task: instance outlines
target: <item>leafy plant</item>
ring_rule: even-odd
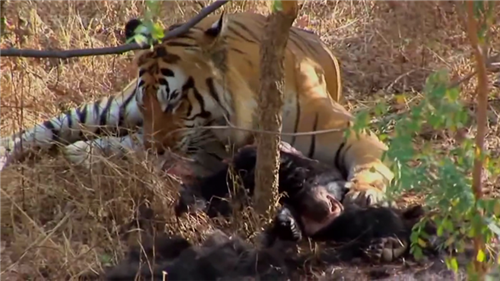
[[[157,21],[157,17],[160,11],[160,5],[161,1],[157,0],[146,0],[146,9],[144,17],[142,24],[137,27],[134,31],[135,35],[127,40],[127,43],[135,42],[143,47],[147,45],[152,46],[156,42],[161,42],[164,36],[164,28],[161,24],[161,22]]]
[[[438,71],[429,76],[426,82],[423,99],[406,113],[392,120],[395,124],[393,136],[383,135],[390,143],[386,156],[393,162],[392,168],[395,173],[395,179],[389,190],[389,198],[404,191],[413,190],[426,195],[425,202],[429,208],[439,210],[415,226],[412,236],[412,252],[417,259],[422,256],[423,239],[426,235],[423,231],[423,225],[430,219],[436,224],[439,236],[443,238],[441,246],[455,248],[458,253],[463,252],[467,242],[463,238],[473,239],[476,252],[475,258],[466,266],[470,280],[482,280],[486,277],[484,268],[492,264],[495,257],[488,258],[485,245],[491,242],[495,235],[500,238],[500,200],[482,197],[480,176],[483,168],[493,175],[500,175],[500,159],[492,159],[488,153],[482,149],[486,124],[487,80],[485,73],[485,60],[480,50],[484,50],[487,42],[488,28],[491,24],[493,4],[479,1],[467,4],[468,19],[467,30],[475,56],[478,76],[478,131],[475,143],[467,139],[458,144],[437,147],[427,143],[417,145],[413,137],[422,132],[424,127],[430,127],[436,131],[456,131],[464,127],[469,121],[468,109],[464,107],[460,98],[460,92],[457,86],[451,86],[447,71]],[[359,129],[367,125],[367,112],[358,115],[355,128]],[[446,261],[447,267],[457,272],[459,266],[457,260],[450,256]],[[387,111],[379,106],[375,110],[377,115]],[[379,128],[387,125],[380,123]]]

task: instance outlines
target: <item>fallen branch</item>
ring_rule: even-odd
[[[66,59],[76,57],[96,56],[116,54],[121,54],[129,51],[149,48],[149,46],[141,46],[135,42],[114,47],[95,48],[87,49],[62,50],[56,51],[11,48],[5,49],[0,49],[0,57],[19,57],[42,58],[57,58]],[[228,2],[228,0],[218,0],[203,9],[194,17],[184,24],[170,31],[164,36],[163,40],[167,40],[176,37],[185,33],[191,28],[207,16]]]

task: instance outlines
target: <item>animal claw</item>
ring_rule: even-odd
[[[363,207],[373,206],[374,205],[387,206],[389,205],[383,192],[373,187],[367,188],[363,190],[357,189],[355,184],[344,197],[343,204],[345,205],[354,204]]]

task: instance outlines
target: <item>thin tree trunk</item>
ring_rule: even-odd
[[[288,40],[289,30],[298,13],[298,1],[274,1],[274,7],[280,7],[273,9],[268,17],[263,39],[261,44],[260,53],[260,67],[261,67],[259,99],[260,116],[259,125],[261,130],[277,132],[281,132],[282,121],[281,112],[283,105],[284,77],[284,60],[285,48]],[[278,145],[280,141],[279,133],[275,135],[267,134],[258,134],[256,139],[257,147],[257,166],[255,178],[256,184],[254,199],[257,212],[261,215],[265,215],[273,212],[277,202],[278,192],[278,180],[279,158]]]
[[[477,97],[477,124],[476,147],[477,153],[474,161],[474,165],[472,175],[472,187],[475,197],[477,203],[483,197],[482,188],[482,177],[484,162],[482,155],[484,148],[484,141],[487,125],[488,81],[485,54],[482,52],[487,48],[481,48],[478,36],[478,23],[474,15],[474,1],[466,1],[467,13],[467,31],[470,43],[472,48],[476,63],[476,70],[478,74]],[[479,252],[485,252],[485,244],[481,233],[477,233],[474,238],[474,246],[477,257]],[[486,268],[484,263],[475,259],[474,262],[475,271],[479,276],[480,280],[484,280]],[[482,213],[478,208],[476,210],[482,215]]]

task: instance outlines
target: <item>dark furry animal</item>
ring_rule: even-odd
[[[293,207],[301,217],[304,225],[320,224],[326,224],[343,210],[341,202],[348,189],[348,184],[337,170],[329,166],[303,156],[286,143],[281,143],[280,149],[279,192],[287,194],[281,197],[281,204],[286,204]],[[227,164],[224,168],[210,176],[203,178],[196,184],[185,187],[175,208],[176,215],[179,216],[188,211],[188,206],[196,206],[205,210],[211,218],[220,214],[227,217],[233,212],[228,198],[231,193],[239,199],[253,196],[256,159],[256,146],[246,146],[239,150],[232,160],[232,165]],[[230,179],[231,167],[233,172],[239,176],[244,189],[235,191],[234,179]],[[248,200],[243,203],[249,204]]]
[[[412,228],[425,214],[423,207],[418,205],[402,210],[389,207],[368,207],[364,208],[353,206],[345,209],[338,217],[334,219],[326,226],[314,233],[305,234],[303,225],[296,212],[291,208],[284,206],[277,214],[272,225],[267,231],[268,246],[272,245],[276,239],[299,242],[305,235],[316,241],[324,241],[336,245],[337,258],[344,261],[356,258],[364,258],[372,262],[391,261],[408,253]],[[428,224],[425,230],[428,234],[435,234],[435,228]]]
[[[165,280],[173,281],[178,280],[239,280],[246,277],[255,278],[262,280],[289,280],[291,272],[287,271],[290,267],[281,251],[274,248],[259,250],[254,249],[251,245],[238,238],[231,238],[219,231],[215,231],[201,246],[194,246],[184,239],[167,237],[157,238],[155,244],[155,252],[147,246],[146,251],[147,256],[143,255],[141,249],[137,247],[131,249],[126,260],[105,273],[105,280],[111,281],[124,280],[134,280],[137,275],[143,280],[163,280],[163,274],[167,274]],[[155,255],[156,260],[153,260],[153,251]],[[145,260],[149,259],[149,263]]]
[[[320,242],[324,241],[339,246],[334,256],[340,260],[350,260],[357,257],[364,257],[371,261],[391,261],[407,253],[410,245],[410,237],[413,226],[424,216],[424,210],[420,205],[403,210],[389,207],[374,207],[363,208],[352,205],[345,209],[341,204],[348,187],[342,176],[330,167],[308,158],[288,147],[284,147],[283,143],[280,151],[279,192],[286,192],[289,196],[282,198],[280,203],[283,207],[276,216],[267,236],[267,246],[271,246],[276,239],[296,242],[308,237],[315,241]],[[205,207],[210,217],[218,214],[229,215],[231,211],[231,205],[226,199],[233,186],[232,181],[228,179],[229,167],[221,171],[201,180],[199,185],[189,187],[188,190],[198,191],[198,195],[183,194],[176,208],[177,214],[185,212],[189,204]],[[252,194],[254,186],[254,174],[256,159],[256,147],[248,146],[241,149],[232,160],[234,169],[239,175],[247,192]],[[194,198],[200,198],[198,202]]]

